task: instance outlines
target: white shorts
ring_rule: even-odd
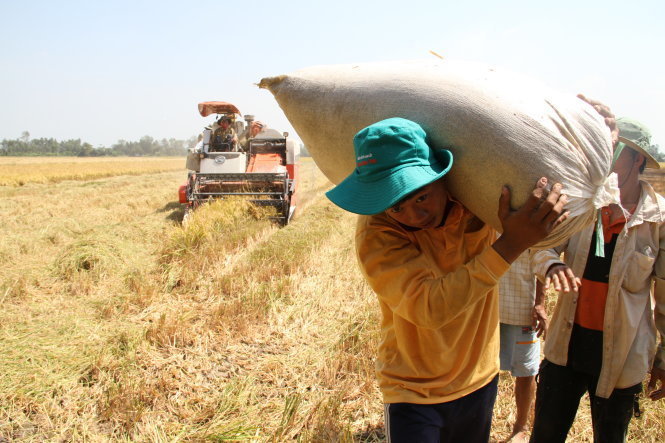
[[[535,376],[538,372],[540,360],[540,341],[536,334],[535,329],[531,326],[527,326],[513,325],[500,323],[500,369],[510,371],[512,376],[521,377]]]

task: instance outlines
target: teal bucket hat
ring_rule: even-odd
[[[444,176],[451,168],[453,161],[452,153],[446,149],[436,150],[430,148],[426,141],[426,133],[418,123],[402,118],[390,118],[373,124],[359,131],[353,139],[356,158],[356,168],[351,174],[334,188],[325,194],[334,203],[349,212],[366,215],[378,214],[388,209],[416,190],[433,182]]]

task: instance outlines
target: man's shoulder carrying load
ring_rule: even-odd
[[[451,194],[485,222],[501,230],[497,214],[501,186],[507,184],[511,188],[513,209],[524,203],[538,178],[545,175],[552,182],[561,182],[568,197],[571,217],[536,247],[541,248],[557,245],[593,220],[595,208],[607,204],[607,189],[612,154],[611,137],[602,117],[588,104],[574,96],[557,93],[530,79],[480,64],[436,60],[319,66],[302,69],[291,74],[261,79],[259,86],[270,90],[323,173],[334,183],[338,183],[355,169],[353,137],[360,129],[386,118],[401,117],[418,122],[426,131],[432,148],[448,148],[454,153],[454,165],[445,179]]]

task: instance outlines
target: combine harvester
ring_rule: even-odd
[[[248,197],[255,205],[275,207],[276,215],[272,219],[284,226],[290,221],[296,209],[298,176],[299,142],[288,137],[288,132],[281,133],[273,129],[263,129],[255,135],[252,130],[254,118],[250,115],[244,115],[244,122],[239,119],[240,112],[234,105],[224,102],[203,102],[198,105],[200,114],[204,117],[215,114],[219,117],[229,117],[233,122],[232,127],[235,133],[243,135],[239,142],[232,141],[229,137],[223,138],[217,136],[209,126],[204,130],[196,147],[190,150],[187,160],[187,167],[190,171],[187,182],[179,188],[179,201],[186,205],[185,218],[200,205],[210,200],[235,196]]]

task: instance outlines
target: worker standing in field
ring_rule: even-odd
[[[378,297],[382,314],[382,335],[377,362],[377,374],[384,401],[387,438],[392,442],[488,441],[498,378],[499,331],[497,282],[513,261],[530,246],[543,239],[568,216],[563,210],[566,199],[561,193],[561,184],[554,184],[550,192],[546,192],[547,178],[540,178],[527,203],[516,212],[509,209],[510,191],[505,187],[500,193],[500,218],[504,234],[496,240],[496,233],[449,195],[443,178],[453,165],[452,152],[445,150],[435,151],[428,146],[425,131],[416,123],[399,117],[372,124],[355,135],[354,144],[357,161],[355,171],[326,195],[345,210],[360,214],[356,232],[356,248],[362,272]]]
[[[508,272],[501,277],[499,287],[500,347],[500,369],[510,372],[515,379],[514,386],[514,394],[516,406],[516,417],[508,442],[516,443],[528,441],[528,418],[535,395],[535,379],[540,362],[540,337],[545,338],[548,325],[548,320],[544,304],[545,294],[543,284],[536,280],[532,267],[530,252],[526,250],[518,259],[513,262]]]
[[[539,372],[532,442],[564,442],[575,417],[580,399],[585,392],[589,394],[595,442],[624,442],[632,413],[639,413],[638,397],[646,374],[650,371],[649,392],[652,401],[665,397],[665,349],[662,342],[665,330],[665,200],[645,181],[640,180],[639,175],[645,167],[659,168],[658,162],[649,154],[650,132],[642,123],[628,119],[618,119],[619,142],[615,148],[614,170],[618,177],[621,205],[611,205],[601,209],[602,229],[588,228],[574,235],[563,246],[533,254],[535,269],[540,278],[544,278],[546,288],[553,284],[555,290],[561,291],[545,345],[545,357]],[[560,260],[560,252],[565,252],[565,263]],[[658,332],[661,336],[661,344],[657,345]]]

